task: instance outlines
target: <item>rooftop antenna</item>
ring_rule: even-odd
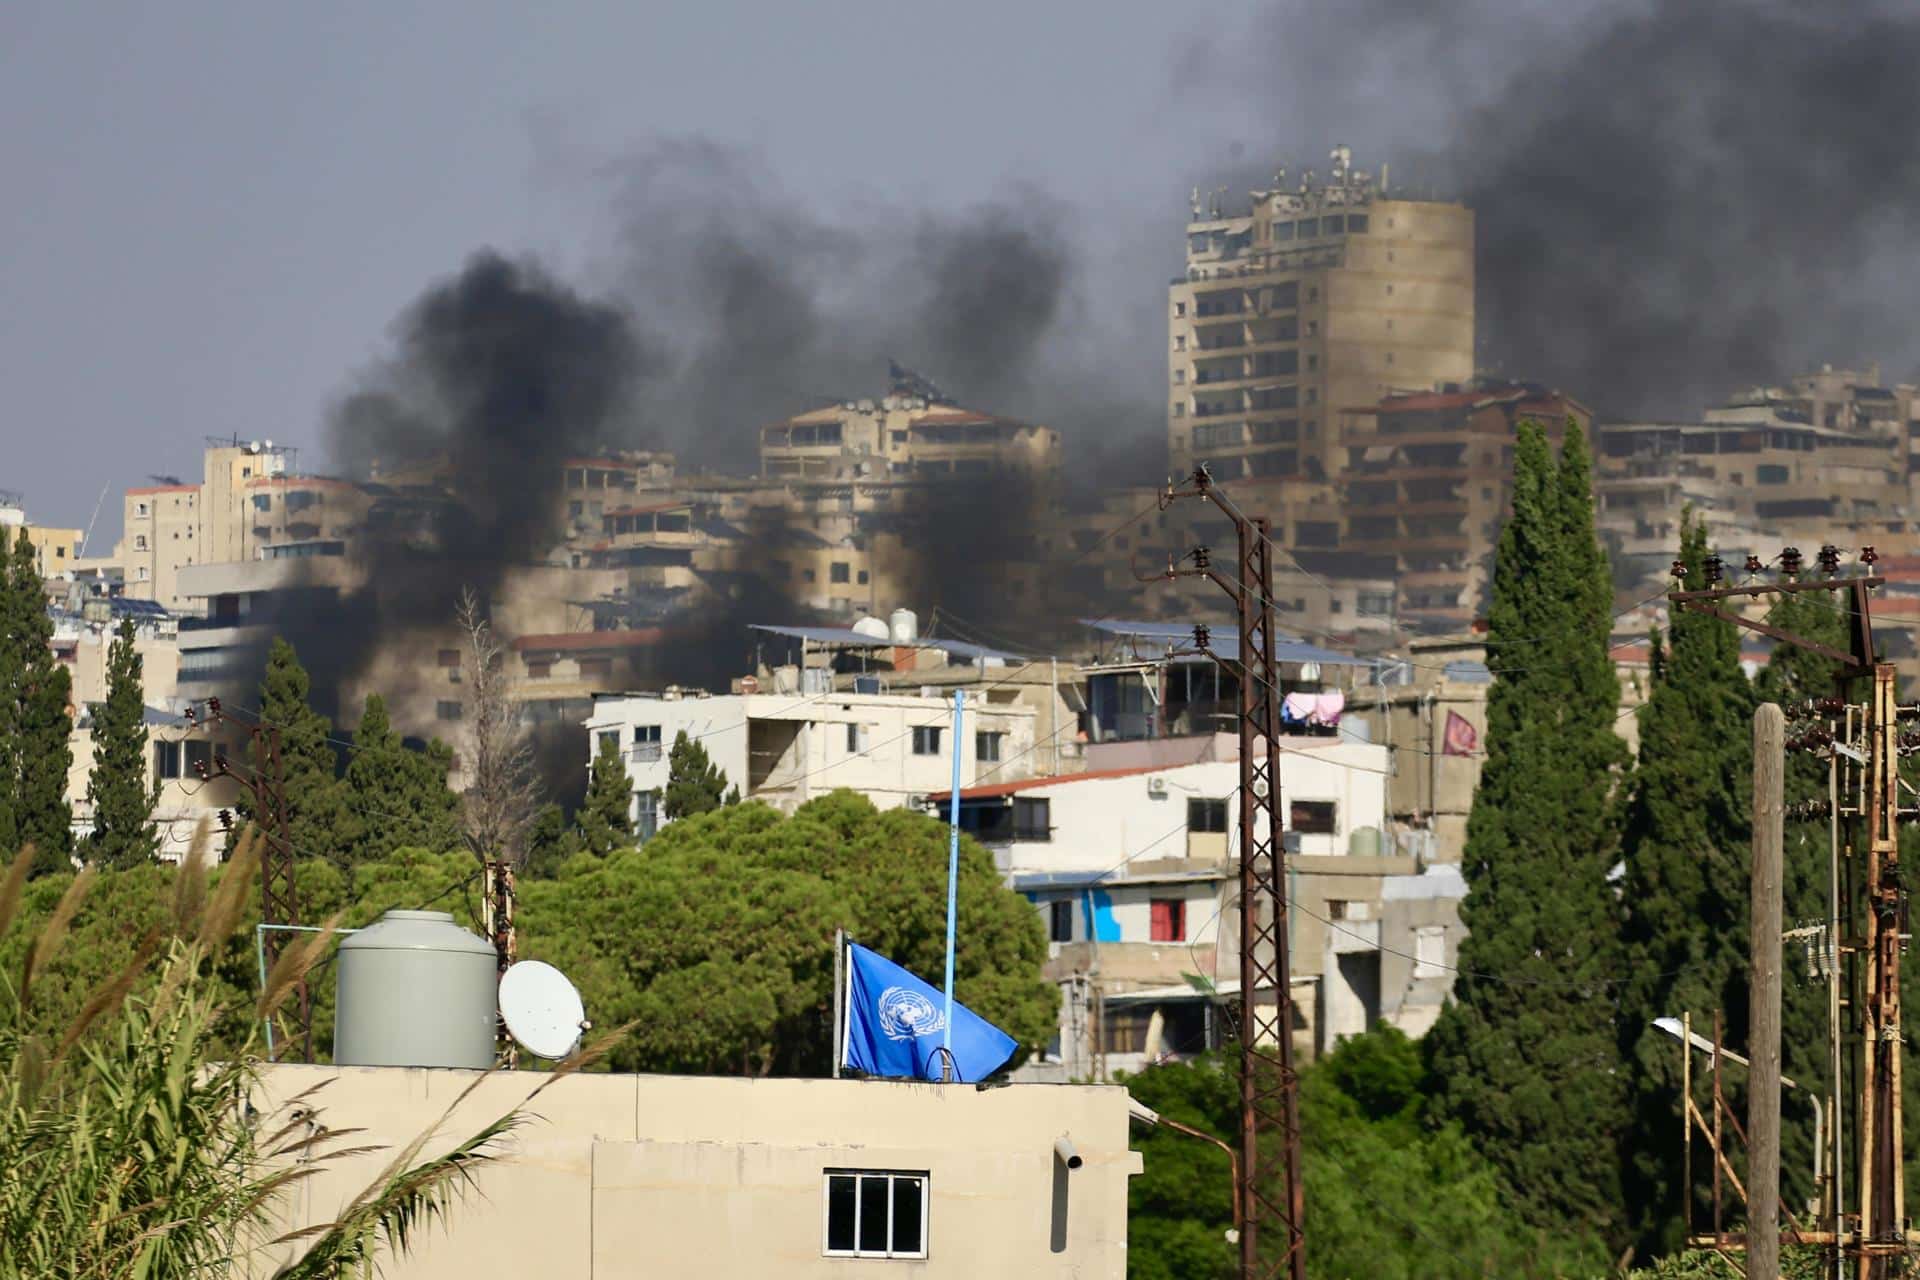
[[[1203,209],[1200,189],[1196,186],[1191,189],[1190,198],[1190,205],[1191,215],[1194,220],[1199,220],[1203,215]]]
[[[566,1058],[579,1046],[584,1030],[590,1028],[578,990],[559,970],[542,961],[530,960],[512,964],[500,978],[498,993],[499,1015],[516,1042],[530,1054],[553,1061]]]
[[[86,554],[86,549],[109,487],[104,484],[85,530],[82,536],[76,558],[84,558]]]

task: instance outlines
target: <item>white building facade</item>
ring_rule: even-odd
[[[919,805],[931,792],[951,788],[953,744],[951,698],[831,691],[813,694],[713,694],[671,689],[661,693],[596,694],[587,724],[591,754],[607,746],[622,754],[633,789],[632,817],[643,840],[665,819],[659,807],[669,776],[669,755],[678,733],[698,742],[740,793],[788,812],[816,797],[842,788],[858,792],[882,809]],[[959,746],[963,782],[1026,777],[1034,765],[1035,711],[1023,705],[989,704],[976,692],[967,692]]]
[[[1048,975],[1063,988],[1061,1037],[1045,1061],[1024,1068],[1031,1078],[1101,1079],[1218,1045],[1223,1035],[1222,1003],[1233,1000],[1238,978],[1238,763],[1230,759],[1160,767],[1145,766],[995,783],[961,790],[961,825],[991,849],[1009,884],[1032,901],[1051,939]],[[1415,1034],[1425,1030],[1446,994],[1460,931],[1456,906],[1465,889],[1454,867],[1427,868],[1400,853],[1387,831],[1388,751],[1372,743],[1325,737],[1285,739],[1279,764],[1298,1049],[1307,1057],[1383,1018]]]

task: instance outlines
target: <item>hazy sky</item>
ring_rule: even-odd
[[[1169,64],[1194,17],[1180,6],[987,2],[936,7],[894,3],[633,5],[378,4],[117,6],[13,1],[0,14],[0,165],[9,195],[0,205],[0,384],[7,389],[0,487],[23,491],[35,520],[84,524],[102,485],[111,486],[92,550],[102,550],[118,531],[117,491],[156,473],[195,474],[204,434],[267,437],[309,450],[301,465],[324,465],[319,428],[327,404],[380,349],[396,312],[480,245],[532,251],[590,290],[611,234],[602,169],[624,151],[661,137],[698,136],[747,147],[786,191],[824,207],[965,205],[1031,180],[1121,237],[1164,218],[1166,266],[1178,267],[1183,157],[1199,158],[1194,139],[1218,134],[1217,155],[1248,125],[1222,104],[1171,96]],[[1121,290],[1157,324],[1165,272]]]
[[[1363,169],[1442,178],[1479,208],[1481,353],[1488,367],[1554,380],[1598,404],[1687,412],[1734,387],[1820,360],[1885,359],[1889,378],[1915,377],[1920,171],[1907,153],[1920,122],[1920,13],[1890,0],[1286,0],[1251,6],[1089,2],[580,4],[397,3],[113,5],[6,0],[0,17],[0,385],[5,391],[0,489],[22,490],[35,520],[84,525],[103,484],[109,493],[90,551],[104,551],[119,531],[117,491],[155,474],[197,475],[206,434],[297,444],[303,469],[324,469],[326,413],[390,348],[396,316],[484,247],[535,257],[564,282],[672,323],[681,299],[635,298],[634,289],[703,279],[712,243],[794,244],[831,335],[814,343],[836,386],[794,385],[791,402],[878,389],[893,332],[865,289],[836,300],[817,278],[863,240],[890,246],[863,264],[869,275],[917,269],[906,248],[969,236],[985,207],[1056,220],[1068,265],[1038,379],[1064,387],[1069,403],[983,404],[1078,431],[1155,437],[1164,411],[1165,284],[1178,267],[1189,186],[1262,183],[1274,163],[1322,166],[1333,141],[1353,143]],[[641,176],[705,155],[705,178],[634,195]],[[788,403],[784,387],[759,387],[751,404]],[[869,386],[838,384],[871,360]],[[720,235],[701,240],[706,206]]]

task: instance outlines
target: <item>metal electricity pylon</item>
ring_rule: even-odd
[[[292,926],[300,924],[280,726],[251,718],[242,720],[228,714],[217,697],[206,699],[206,724],[213,726],[234,722],[247,733],[254,765],[236,770],[224,752],[214,755],[210,770],[204,765],[196,766],[203,777],[226,776],[235,778],[252,796],[255,825],[262,843],[261,868],[262,924]],[[311,992],[304,975],[296,983],[304,1060],[312,1062],[311,1017]],[[288,929],[266,929],[261,936],[266,968],[271,973],[285,946]],[[194,709],[188,708],[189,721],[196,719]]]
[[[1297,1079],[1293,1059],[1287,899],[1284,887],[1278,762],[1279,688],[1273,619],[1272,548],[1266,519],[1246,516],[1214,483],[1203,465],[1180,487],[1169,485],[1160,498],[1162,509],[1182,497],[1208,500],[1228,517],[1237,531],[1237,555],[1230,575],[1213,567],[1208,548],[1195,548],[1179,563],[1169,565],[1164,577],[1202,576],[1220,586],[1236,604],[1237,653],[1230,657],[1212,650],[1206,627],[1196,627],[1195,645],[1238,678],[1237,720],[1239,744],[1239,957],[1238,1034],[1240,1055],[1237,1199],[1241,1280],[1281,1276],[1305,1280],[1305,1261]],[[1277,1178],[1263,1166],[1263,1137],[1265,1158],[1278,1160]]]

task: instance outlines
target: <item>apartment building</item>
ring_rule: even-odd
[[[592,753],[609,746],[623,755],[632,784],[634,828],[644,840],[665,820],[659,806],[669,776],[669,751],[679,732],[699,741],[713,761],[742,794],[790,812],[808,800],[841,789],[857,791],[881,809],[918,805],[930,793],[949,786],[952,773],[951,696],[840,691],[827,688],[810,694],[797,691],[721,695],[689,690],[595,695],[586,723]],[[1036,713],[1027,706],[993,703],[977,692],[967,698],[959,749],[963,780],[1030,774]]]
[[[1568,395],[1531,384],[1483,381],[1462,390],[1394,395],[1340,414],[1348,462],[1337,484],[1345,526],[1340,545],[1344,552],[1392,559],[1397,583],[1397,612],[1403,624],[1432,633],[1464,630],[1484,607],[1500,525],[1510,511],[1514,443],[1519,423],[1528,419],[1541,425],[1557,448],[1569,421],[1590,434],[1592,411]]]
[[[220,775],[212,763],[219,755],[238,759],[244,747],[240,732],[230,724],[218,726],[149,704],[144,711],[148,736],[147,785],[157,796],[151,816],[159,839],[158,856],[165,861],[181,862],[192,850],[197,836],[205,828],[210,841],[206,852],[217,861],[223,834],[220,812],[233,813],[242,789],[237,777]],[[71,759],[66,790],[75,839],[83,839],[92,832],[95,815],[89,780],[94,760],[92,712],[83,706],[70,736]]]
[[[1187,231],[1186,271],[1169,288],[1169,460],[1176,476],[1204,461],[1218,479],[1325,482],[1335,479],[1347,462],[1337,410],[1376,402],[1388,394],[1468,381],[1474,373],[1474,218],[1461,204],[1402,197],[1353,166],[1350,150],[1336,146],[1324,180],[1310,171],[1290,190],[1282,171],[1271,190],[1253,192],[1247,213],[1226,215],[1218,202],[1203,210],[1197,199]],[[1334,495],[1303,488],[1292,505],[1330,504]]]
[[[82,530],[37,525],[29,519],[21,495],[8,491],[0,491],[0,535],[4,536],[7,552],[11,552],[20,531],[24,529],[34,553],[36,571],[43,580],[71,576],[75,570]]]
[[[1916,387],[1878,385],[1878,369],[1836,370],[1829,366],[1780,386],[1749,389],[1706,411],[1698,421],[1631,421],[1603,423],[1598,427],[1596,502],[1598,525],[1615,563],[1616,579],[1625,587],[1662,580],[1677,547],[1681,514],[1689,504],[1706,517],[1722,556],[1755,553],[1768,560],[1784,545],[1876,545],[1884,551],[1911,552],[1920,536],[1920,455],[1914,444],[1920,425]]]
[[[1052,429],[963,407],[921,376],[893,364],[889,394],[875,399],[848,400],[820,407],[761,429],[760,458],[762,477],[846,480],[989,474],[1005,470],[1051,475],[1060,464],[1060,434]]]
[[[1009,884],[1033,902],[1051,941],[1046,975],[1063,991],[1060,1037],[1045,1059],[1026,1070],[1029,1078],[1101,1078],[1219,1046],[1238,972],[1237,861],[1239,766],[1232,758],[1173,766],[1145,765],[966,787],[959,792],[961,828],[990,849]],[[1417,1035],[1429,1025],[1449,987],[1446,963],[1461,935],[1456,906],[1465,888],[1449,867],[1434,874],[1384,836],[1388,752],[1373,744],[1327,738],[1289,742],[1282,758],[1282,833],[1296,913],[1290,927],[1297,1049],[1308,1058],[1383,1018]],[[949,796],[935,792],[929,806],[944,815]]]

